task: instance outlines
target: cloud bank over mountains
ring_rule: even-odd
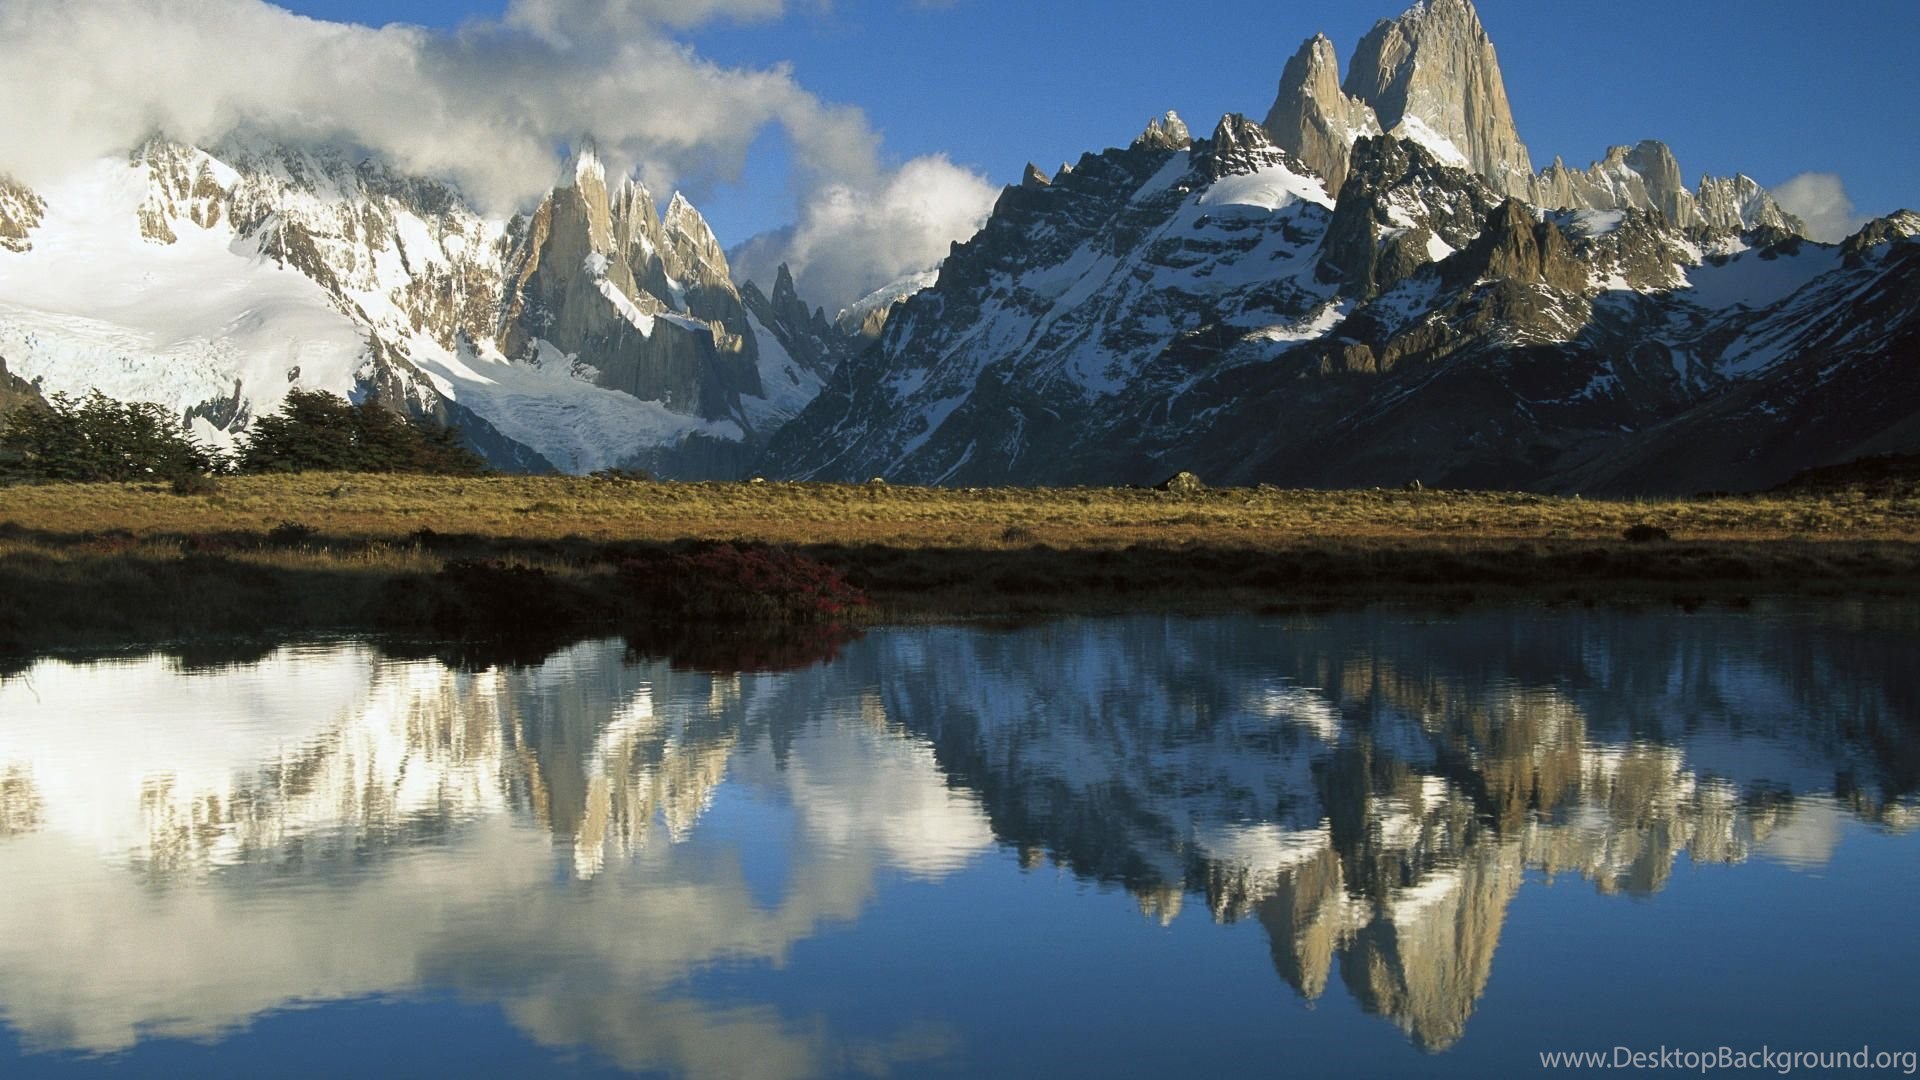
[[[1838,242],[1864,226],[1873,216],[1858,212],[1840,176],[1831,173],[1810,172],[1800,174],[1770,190],[1781,207],[1805,221],[1808,238],[1823,242]]]
[[[831,304],[935,262],[985,218],[996,189],[979,176],[938,156],[889,167],[877,134],[859,109],[822,101],[783,68],[729,68],[704,60],[673,33],[717,19],[766,19],[784,14],[788,0],[515,0],[499,20],[470,22],[451,32],[401,25],[375,28],[310,19],[259,0],[0,0],[0,98],[32,106],[0,110],[0,169],[32,184],[49,181],[79,161],[127,151],[155,133],[206,145],[241,132],[294,142],[342,144],[375,153],[402,171],[447,178],[491,212],[528,206],[556,180],[561,149],[591,136],[609,166],[636,172],[655,191],[735,179],[763,130],[781,128],[791,143],[799,205],[790,251],[764,237],[758,248],[791,261],[805,291]],[[900,188],[914,176],[934,201],[902,211]]]

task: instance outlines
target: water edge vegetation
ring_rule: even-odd
[[[477,477],[304,473],[230,477],[192,491],[157,482],[18,484],[0,488],[0,646],[15,653],[94,644],[224,636],[386,631],[460,637],[579,632],[688,619],[865,625],[893,621],[1138,610],[1281,610],[1398,601],[1455,607],[1479,602],[1741,604],[1764,594],[1851,596],[1920,592],[1920,499],[1910,490],[1834,485],[1783,493],[1670,500],[1610,500],[1495,492],[1365,490],[1030,488],[942,489],[882,484],[662,483],[624,477]],[[769,593],[777,599],[757,605],[740,598]]]

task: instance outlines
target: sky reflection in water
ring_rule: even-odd
[[[1469,1075],[1537,1068],[1537,1050],[1739,1045],[1905,1048],[1920,987],[1910,899],[1919,885],[1920,614],[1908,608],[1836,606],[1753,614],[1484,613],[1438,621],[1375,613],[1300,620],[1152,618],[875,632],[831,664],[783,674],[713,677],[630,656],[620,643],[582,643],[535,667],[467,673],[353,644],[285,649],[241,666],[189,669],[164,657],[78,666],[47,660],[0,689],[0,1075],[670,1072],[702,1077],[902,1074],[1131,1075],[1245,1068]]]

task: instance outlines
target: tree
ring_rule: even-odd
[[[356,405],[328,392],[293,390],[278,414],[257,419],[239,453],[238,470],[248,473],[327,471],[476,475],[487,470],[484,461],[462,444],[457,428],[418,426],[371,398]]]
[[[44,403],[31,403],[10,414],[0,432],[0,470],[32,478],[89,482],[174,478],[224,471],[228,464],[220,453],[201,444],[189,434],[184,422],[162,404],[117,402],[96,390],[78,401],[63,393],[54,394]]]

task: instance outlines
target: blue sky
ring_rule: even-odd
[[[827,102],[858,106],[883,137],[882,159],[895,162],[938,152],[1000,184],[1013,181],[1029,158],[1047,167],[1129,139],[1149,116],[1176,108],[1198,129],[1228,110],[1263,116],[1285,60],[1308,34],[1326,32],[1347,60],[1358,37],[1377,19],[1399,13],[1403,0],[1324,0],[1311,4],[1240,0],[1174,4],[1159,0],[835,0],[830,4],[800,0],[775,19],[713,21],[675,34],[707,59],[730,68],[789,64],[798,83]],[[1557,154],[1582,167],[1611,144],[1653,137],[1671,143],[1690,182],[1703,173],[1747,172],[1770,186],[1810,171],[1839,174],[1860,211],[1878,213],[1920,204],[1920,80],[1913,52],[1920,35],[1920,4],[1909,0],[1852,0],[1820,6],[1769,2],[1613,0],[1603,5],[1479,0],[1478,7],[1498,48],[1519,128],[1540,168]],[[776,128],[756,142],[740,181],[693,184],[701,206],[728,244],[792,220],[789,154]],[[504,1],[432,0],[403,6],[403,21],[442,27],[502,15]],[[284,7],[318,18],[379,25],[396,17],[396,5],[365,0],[286,0]]]

